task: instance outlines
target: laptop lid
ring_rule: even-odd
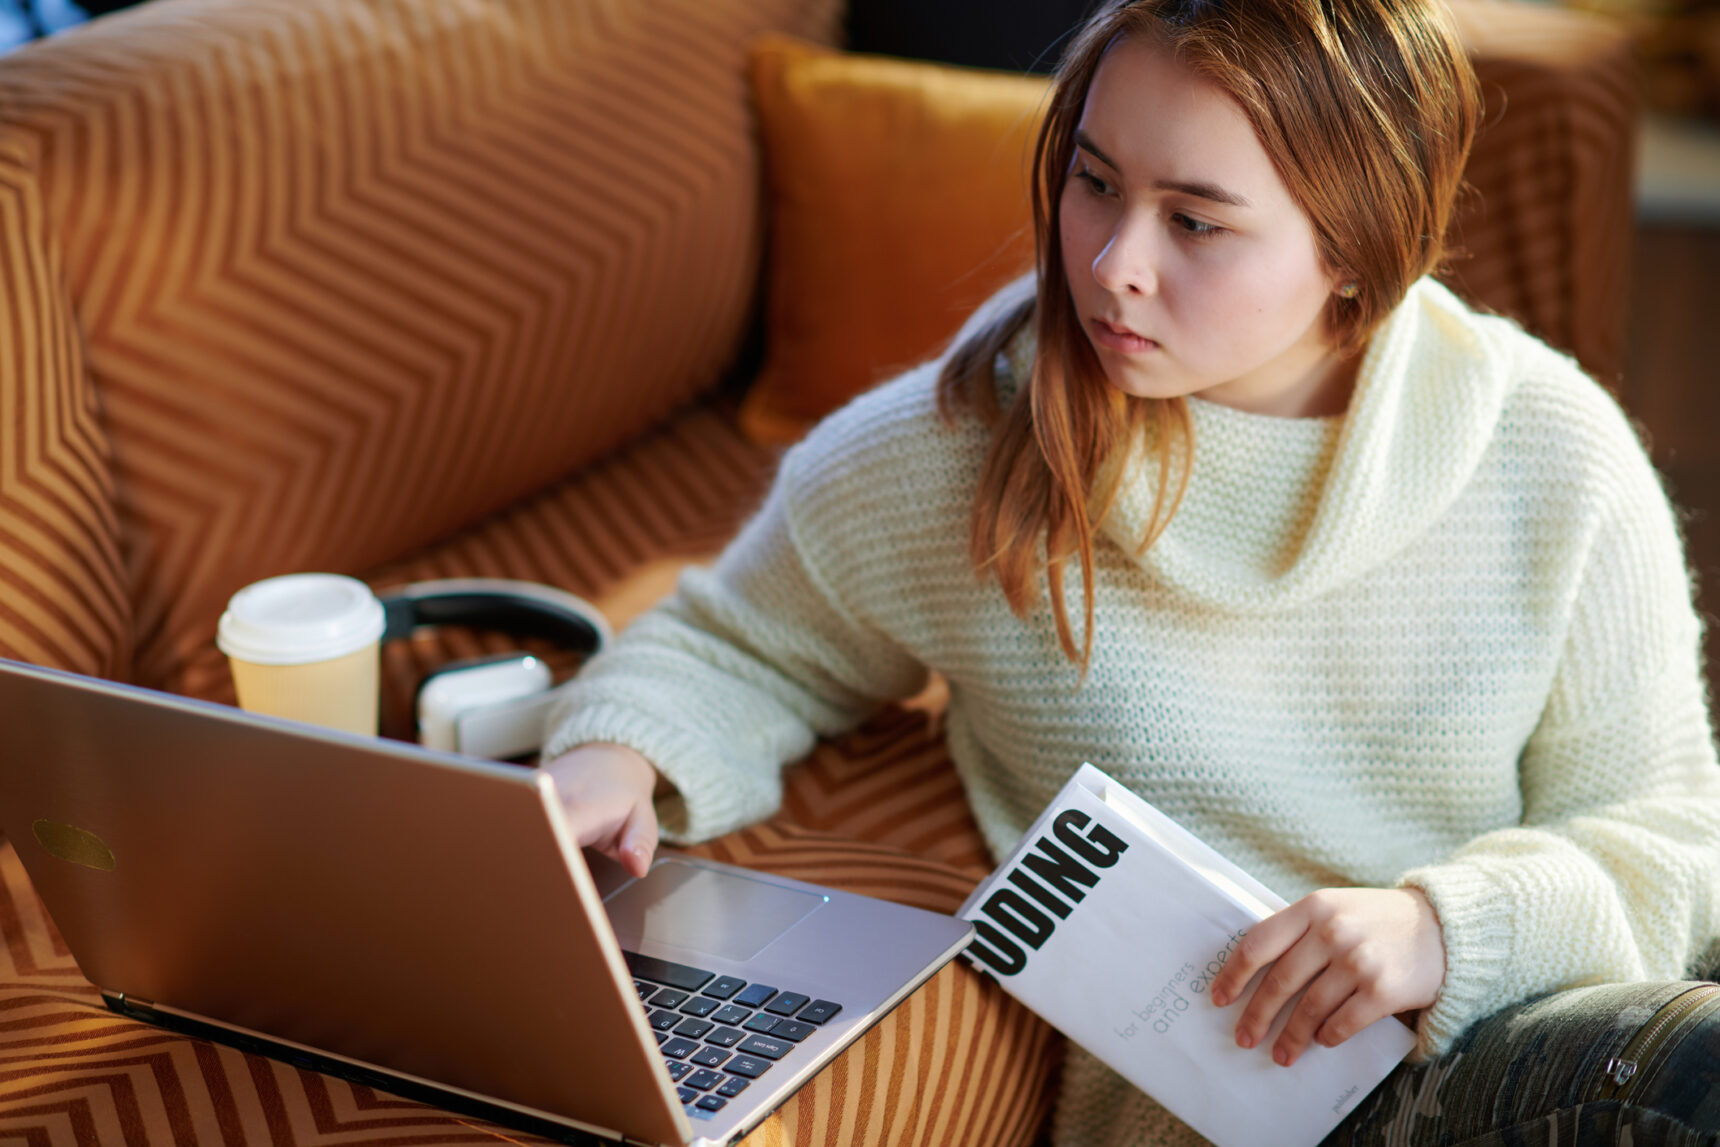
[[[650,1143],[685,1143],[693,1134],[663,1068],[589,871],[566,831],[550,780],[534,770],[428,752],[415,747],[256,718],[229,708],[0,660],[0,710],[8,714],[0,787],[0,820],[83,972],[104,991],[395,1071],[507,1106],[565,1117],[579,1127]]]

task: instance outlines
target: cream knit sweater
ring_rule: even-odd
[[[1720,785],[1699,663],[1699,628],[1671,508],[1618,406],[1571,363],[1504,320],[1476,315],[1431,279],[1417,285],[1372,342],[1348,414],[1332,419],[1282,420],[1192,400],[1197,438],[1192,482],[1180,513],[1144,559],[1134,556],[1154,484],[1139,460],[1096,552],[1097,632],[1087,681],[1060,653],[1048,605],[1017,620],[994,583],[978,581],[967,559],[968,515],[988,433],[971,417],[946,427],[934,412],[935,363],[854,401],[787,455],[769,500],[712,571],[688,573],[671,601],[636,623],[568,689],[545,755],[594,739],[626,743],[645,753],[680,790],[660,808],[669,839],[705,839],[771,814],[780,802],[779,765],[921,685],[929,666],[949,679],[949,748],[992,849],[1002,854],[1084,759],[1113,775],[1292,901],[1321,886],[1419,886],[1441,919],[1449,968],[1439,998],[1420,1021],[1421,1054],[1436,1053],[1475,1018],[1542,992],[1585,983],[1679,977],[1720,931]],[[1065,1071],[1055,1138],[1069,1145],[1198,1143],[1191,1132],[1088,1056],[1072,1052]]]

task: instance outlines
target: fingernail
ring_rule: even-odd
[[[1230,1001],[1228,993],[1215,989],[1212,993],[1212,999],[1215,1005],[1221,1007],[1227,1006]]]
[[[1236,1041],[1239,1046],[1245,1049],[1253,1048],[1255,1042],[1252,1036],[1246,1032],[1238,1031],[1236,1035]]]
[[[1275,1062],[1282,1066],[1288,1066],[1290,1062],[1290,1057],[1287,1051],[1282,1048],[1275,1048],[1273,1055]]]

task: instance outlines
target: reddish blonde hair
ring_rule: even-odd
[[[1244,111],[1288,190],[1310,221],[1324,266],[1343,271],[1358,289],[1353,299],[1333,295],[1323,315],[1329,341],[1337,352],[1358,352],[1417,279],[1437,269],[1481,107],[1476,78],[1441,0],[1112,0],[1073,38],[1059,69],[1035,152],[1033,198],[1038,288],[1036,296],[1008,309],[956,347],[939,376],[939,403],[946,419],[970,409],[994,428],[971,519],[970,555],[978,573],[996,577],[1012,609],[1022,617],[1037,600],[1043,570],[1063,651],[1086,669],[1093,642],[1094,533],[1117,499],[1124,467],[1104,465],[1121,448],[1149,440],[1158,463],[1158,493],[1139,552],[1145,553],[1169,523],[1186,489],[1193,458],[1193,429],[1186,401],[1132,398],[1108,385],[1071,300],[1060,243],[1060,204],[1075,152],[1074,138],[1095,73],[1107,50],[1124,36],[1152,36],[1169,47],[1177,60],[1230,96]],[[997,400],[996,358],[1030,321],[1038,337],[1032,374],[1005,411]],[[1069,558],[1078,557],[1085,610],[1079,646],[1070,623],[1063,576]]]

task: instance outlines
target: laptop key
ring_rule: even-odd
[[[841,1009],[841,1005],[827,1000],[815,1000],[795,1014],[797,1019],[814,1024],[821,1024],[834,1017]]]
[[[688,1057],[689,1062],[705,1067],[717,1067],[730,1057],[731,1053],[714,1047],[707,1046],[700,1049]]]
[[[756,983],[748,986],[734,999],[734,1003],[742,1007],[753,1008],[759,1007],[776,995],[777,990],[773,987]]]
[[[694,1069],[689,1063],[670,1060],[665,1060],[668,1073],[673,1081],[678,1081]]]
[[[722,1073],[706,1069],[697,1071],[686,1077],[683,1082],[685,1086],[701,1091],[706,1091],[722,1081],[723,1077]]]
[[[714,973],[704,970],[623,950],[624,959],[632,975],[640,979],[657,981],[688,992],[697,991],[714,978]]]
[[[732,1097],[737,1096],[749,1086],[749,1079],[731,1076],[717,1089],[716,1094],[721,1096]]]
[[[736,1055],[725,1066],[725,1070],[735,1075],[743,1076],[749,1079],[758,1078],[771,1068],[771,1062],[746,1055]]]
[[[689,993],[671,988],[664,988],[651,997],[650,1003],[653,1007],[673,1009],[678,1007],[689,998]]]
[[[715,1023],[732,1026],[738,1026],[746,1021],[752,1014],[750,1010],[730,1004],[722,1008],[710,1017]]]
[[[678,1097],[683,1104],[688,1104],[693,1103],[701,1097],[698,1092],[684,1086],[677,1089],[677,1093]]]
[[[763,1056],[773,1061],[779,1059],[795,1047],[791,1042],[761,1035],[752,1035],[739,1045],[740,1052]],[[730,1070],[736,1070],[731,1066]]]
[[[743,1032],[732,1027],[719,1027],[707,1034],[705,1038],[707,1043],[726,1048],[732,1047],[743,1038]]]
[[[765,1005],[765,1010],[782,1016],[791,1016],[810,1002],[810,997],[801,994],[785,992]]]
[[[684,1014],[699,1017],[708,1016],[722,1006],[719,1001],[705,996],[697,996],[689,999],[678,1009]]]
[[[639,997],[643,1001],[647,1000],[659,990],[657,986],[639,981],[634,981],[634,986]]]
[[[772,1031],[780,1021],[779,1017],[763,1013],[757,1013],[753,1018],[742,1025],[745,1030],[758,1033],[767,1033]]]
[[[724,1000],[731,998],[737,991],[746,986],[746,981],[732,976],[719,976],[716,980],[703,989],[705,995]]]
[[[669,1031],[684,1018],[674,1011],[664,1010],[658,1010],[650,1014],[648,1020],[649,1025],[658,1031]]]
[[[659,1047],[670,1038],[666,1032],[654,1030],[653,1035]]]
[[[696,1106],[702,1109],[713,1112],[720,1111],[726,1104],[726,1099],[713,1095],[705,1095],[697,1101]]]
[[[695,1018],[690,1018],[685,1020],[673,1029],[676,1035],[697,1040],[715,1027],[710,1021]]]
[[[698,1049],[698,1044],[691,1040],[677,1037],[661,1045],[660,1051],[666,1056],[682,1059]]]
[[[789,1040],[797,1043],[819,1030],[815,1025],[808,1024],[793,1020],[783,1019],[769,1033],[777,1038]]]

